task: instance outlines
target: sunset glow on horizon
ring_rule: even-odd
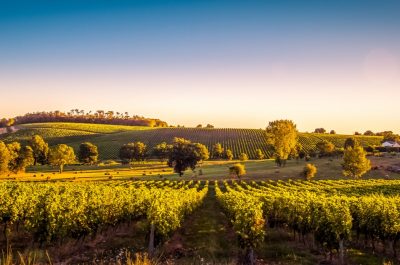
[[[55,1],[14,1],[0,4],[0,118],[17,116],[29,112],[59,110],[66,111],[77,108],[88,111],[111,110],[160,119],[174,125],[193,126],[210,123],[219,127],[265,128],[269,121],[277,119],[292,119],[301,131],[313,131],[317,126],[343,133],[391,130],[400,134],[400,125],[398,121],[400,92],[400,1],[351,1]]]

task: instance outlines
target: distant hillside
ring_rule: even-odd
[[[67,113],[58,111],[28,113],[24,115],[8,119],[4,118],[0,120],[0,127],[9,127],[13,125],[34,123],[57,122],[89,123],[94,124],[102,124],[123,125],[136,126],[159,127],[168,127],[168,124],[164,121],[159,120],[161,119],[147,118],[136,115],[131,116],[126,112],[103,111],[99,110],[95,112],[90,111],[86,113],[84,110],[74,109]]]
[[[223,147],[232,150],[236,158],[243,152],[248,154],[251,159],[256,157],[255,151],[259,148],[269,157],[272,155],[271,150],[266,141],[264,131],[260,129],[237,129],[233,128],[219,129],[195,128],[166,128],[94,124],[76,123],[37,123],[33,124],[17,125],[18,131],[11,133],[0,135],[0,139],[8,142],[16,140],[24,142],[30,139],[34,134],[38,134],[42,136],[52,145],[60,143],[65,143],[71,145],[77,150],[79,144],[86,140],[95,143],[99,148],[101,159],[116,159],[119,149],[123,144],[134,141],[142,141],[150,148],[161,142],[165,141],[171,143],[174,137],[182,137],[190,140],[194,142],[199,142],[205,144],[210,150],[215,143],[221,143]],[[315,149],[315,144],[323,140],[327,140],[333,143],[337,147],[343,147],[345,140],[349,137],[355,137],[360,141],[363,146],[374,145],[379,145],[383,137],[377,136],[358,136],[304,133],[300,133],[299,140],[304,149],[307,153]]]

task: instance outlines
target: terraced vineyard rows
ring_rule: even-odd
[[[7,141],[17,140],[20,141],[26,141],[34,134],[42,135],[51,144],[65,143],[73,146],[76,150],[81,142],[86,141],[90,141],[98,145],[101,159],[116,159],[119,149],[123,144],[134,141],[141,141],[148,145],[149,149],[164,141],[170,143],[174,137],[181,137],[204,144],[211,150],[214,143],[221,143],[225,149],[231,149],[236,159],[242,153],[246,153],[250,159],[256,158],[256,150],[261,149],[267,157],[271,157],[272,151],[266,141],[264,131],[260,129],[247,129],[225,128],[217,129],[195,128],[156,128],[127,126],[107,125],[85,124],[63,123],[47,123],[45,124],[36,124],[22,125],[20,130],[12,134],[0,135],[0,139]],[[316,149],[315,144],[322,140],[327,140],[332,142],[338,147],[342,147],[346,138],[351,137],[346,135],[312,134],[314,133],[300,133],[299,140],[306,152],[309,152]],[[355,136],[364,146],[373,145],[380,145],[382,137],[368,136]]]

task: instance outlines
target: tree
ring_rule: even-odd
[[[314,133],[323,133],[321,134],[326,133],[326,130],[323,128],[316,128],[314,131]]]
[[[148,146],[139,141],[138,141],[134,143],[134,159],[137,161],[144,161],[146,157],[147,147]]]
[[[10,153],[7,147],[2,140],[1,142],[0,140],[0,173],[4,173],[7,172],[9,167],[9,163],[11,159]]]
[[[34,164],[34,154],[32,148],[29,146],[25,146],[23,147],[22,147],[19,153],[19,155],[17,159],[17,166],[14,171],[15,173],[22,172],[23,172],[27,169],[25,168]]]
[[[222,158],[224,153],[224,150],[221,144],[220,143],[216,143],[215,145],[214,143],[212,150],[212,154],[213,158],[217,158],[218,159]]]
[[[247,161],[248,159],[248,155],[245,153],[241,153],[239,156],[239,160],[242,161]]]
[[[366,158],[366,152],[362,147],[357,145],[358,146],[352,147],[348,147],[344,152],[342,167],[343,167],[343,175],[346,176],[350,176],[354,178],[359,178],[371,169],[371,164],[370,160]]]
[[[364,135],[367,136],[374,136],[375,134],[370,130],[368,130],[364,132]]]
[[[214,128],[214,125],[208,124],[207,123],[206,128]]]
[[[47,163],[48,162],[49,148],[48,144],[44,141],[42,137],[38,135],[34,135],[31,140],[30,145],[33,151],[34,157],[34,165],[37,165],[38,163],[43,165]]]
[[[385,132],[380,132],[375,135],[382,136],[383,136],[383,138],[382,142],[390,141],[393,142],[399,142],[400,140],[400,136],[396,134],[395,134],[391,131],[383,131]]]
[[[240,180],[242,175],[246,174],[245,165],[238,163],[235,164],[229,167],[229,171],[231,175],[232,174],[236,175],[239,180]]]
[[[9,152],[10,156],[9,166],[8,164],[8,166],[10,171],[14,172],[17,170],[18,166],[18,159],[21,148],[21,147],[20,143],[16,142],[12,142],[12,143],[7,144],[7,148]]]
[[[308,163],[304,168],[302,174],[306,179],[307,180],[309,181],[313,179],[314,178],[316,173],[317,173],[317,169],[315,165]]]
[[[226,149],[225,154],[225,158],[228,160],[232,160],[234,156],[233,155],[232,151],[230,149]]]
[[[331,134],[336,134],[336,131],[335,130],[331,130],[330,133]]]
[[[317,143],[316,146],[322,156],[328,156],[332,155],[335,149],[335,145],[328,141],[324,140],[322,141]]]
[[[140,161],[144,161],[144,160],[146,156],[146,151],[147,147],[144,143],[137,141],[138,142],[130,143],[126,144],[121,147],[119,152],[119,156],[123,163],[128,163],[134,161],[132,160]]]
[[[199,124],[195,127],[198,128],[202,128],[202,124]]]
[[[349,137],[351,138],[347,138],[345,141],[344,145],[344,149],[350,148],[348,147],[354,148],[354,147],[359,145],[359,143],[357,139],[353,137]]]
[[[277,121],[270,122],[266,130],[268,143],[272,145],[274,149],[274,155],[277,162],[279,166],[284,166],[286,161],[294,148],[296,148],[297,141],[298,141],[296,125],[290,120],[275,120]]]
[[[122,161],[122,163],[126,164],[132,162],[134,158],[134,143],[127,143],[129,144],[125,144],[120,148],[119,153],[119,157]]]
[[[192,143],[191,141],[181,138],[174,138],[171,150],[170,149],[168,160],[168,166],[173,167],[175,172],[182,176],[184,171],[189,168],[195,170],[197,163],[209,158],[209,153],[207,149],[204,145],[197,143]]]
[[[97,146],[89,142],[83,142],[79,147],[78,158],[80,163],[92,165],[96,163],[97,163],[99,152],[98,154],[98,150]]]
[[[261,160],[265,158],[265,156],[261,149],[256,149],[256,158],[259,160]]]
[[[354,134],[355,135],[360,135],[362,134],[356,131]]]
[[[167,144],[166,142],[162,142],[154,147],[152,151],[152,155],[159,159],[162,162],[164,162],[168,157],[169,152],[172,147],[172,146]]]
[[[76,158],[75,155],[73,148],[67,145],[63,144],[60,144],[50,149],[49,156],[49,161],[51,165],[60,167],[59,168],[59,172],[62,173],[65,165],[74,163]]]

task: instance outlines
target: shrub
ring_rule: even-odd
[[[247,161],[248,159],[248,157],[246,153],[241,153],[239,157],[239,160],[242,161]]]
[[[315,165],[308,163],[304,168],[302,173],[303,177],[305,177],[308,181],[312,180],[315,176],[316,172],[317,174],[317,169]]]

